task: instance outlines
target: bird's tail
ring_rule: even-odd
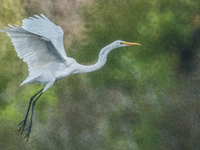
[[[36,78],[37,78],[41,75],[35,77],[31,76],[28,76],[20,85],[20,86],[24,84],[34,83]]]

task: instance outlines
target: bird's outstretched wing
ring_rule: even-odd
[[[52,22],[45,16],[42,13],[41,16],[35,15],[35,19],[34,17],[30,17],[27,19],[22,20],[22,28],[29,32],[33,33],[42,37],[46,40],[49,41],[51,41],[54,46],[60,54],[63,57],[67,56],[66,55],[63,44],[63,40],[64,32],[61,27],[56,25]]]
[[[29,68],[29,71],[42,68],[50,63],[56,62],[60,62],[66,60],[67,57],[64,49],[63,42],[63,31],[61,27],[57,26],[49,20],[43,15],[42,16],[42,17],[37,16],[37,18],[31,18],[23,20],[23,24],[21,28],[17,25],[13,26],[9,25],[10,27],[11,28],[6,28],[6,30],[1,30],[2,32],[6,32],[10,37],[13,44],[18,55],[18,57],[23,59],[23,61],[27,63]],[[55,37],[52,36],[55,35]]]

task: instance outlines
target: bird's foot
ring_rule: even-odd
[[[26,133],[24,137],[25,138],[27,138],[27,143],[30,135],[32,125],[31,124],[23,131],[26,131]]]
[[[26,119],[23,120],[23,121],[18,124],[21,125],[21,126],[18,131],[20,132],[21,131],[20,135],[21,134],[25,131],[26,131],[26,133],[24,137],[25,138],[27,138],[27,143],[30,135],[32,125],[32,121],[30,124],[26,129],[24,129],[26,124]]]
[[[18,124],[21,125],[21,126],[18,131],[18,132],[22,131],[21,132],[20,134],[22,134],[24,130],[26,123],[26,118],[21,122]]]

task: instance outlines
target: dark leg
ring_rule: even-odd
[[[30,120],[30,123],[29,126],[24,131],[26,131],[26,133],[24,138],[27,138],[27,141],[28,141],[30,135],[30,132],[31,132],[31,127],[32,127],[33,111],[34,111],[34,107],[36,102],[43,93],[40,93],[40,95],[33,101],[33,104],[32,104],[31,120]],[[27,130],[27,131],[26,130]]]
[[[40,91],[33,96],[31,97],[28,108],[26,115],[23,121],[18,124],[21,125],[21,126],[18,131],[20,132],[21,129],[21,135],[24,130],[28,116],[31,104],[33,100],[38,94],[42,92],[43,89],[40,90]],[[38,97],[39,97],[39,96],[38,95]],[[37,97],[37,99],[38,99],[38,98]]]

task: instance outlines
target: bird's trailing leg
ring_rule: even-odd
[[[33,96],[31,97],[28,108],[26,115],[23,121],[18,124],[21,125],[21,126],[18,131],[20,132],[20,130],[22,135],[23,131],[28,130],[26,129],[24,130],[28,116],[30,109],[30,107],[33,100],[32,108],[31,119],[28,129],[30,126],[30,130],[31,128],[32,121],[33,111],[35,103],[43,93],[42,91],[43,89],[40,90],[40,91]],[[27,137],[27,141],[30,133],[29,131],[28,137],[26,132],[25,138],[26,137]],[[33,99],[39,94],[40,94],[35,100]]]
[[[42,91],[39,96],[34,100],[32,106],[31,119],[29,125],[24,131],[26,131],[26,133],[24,137],[25,138],[27,138],[27,143],[30,135],[32,124],[33,115],[34,107],[36,102],[43,93]]]

